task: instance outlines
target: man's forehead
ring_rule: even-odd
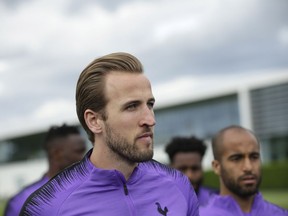
[[[152,92],[150,81],[146,78],[144,74],[140,73],[117,72],[112,72],[108,74],[106,78],[105,93],[108,100],[112,97],[115,98],[115,97],[119,99],[124,96],[125,96],[126,101],[129,97],[130,99],[128,100],[133,100],[140,96],[151,97],[153,97]]]
[[[181,161],[191,161],[200,160],[201,162],[201,155],[197,152],[177,152],[174,156],[174,160]]]
[[[137,72],[133,72],[117,71],[111,71],[105,76],[106,78],[104,79],[109,80],[113,80],[117,79],[116,80],[120,79],[124,80],[128,80],[132,79],[136,77],[145,77],[147,79],[145,75],[144,74],[144,73]]]
[[[260,151],[259,144],[257,142],[251,141],[244,141],[238,140],[240,141],[230,142],[226,142],[223,146],[223,152],[229,152],[230,154],[235,153],[243,153],[258,152]]]
[[[236,143],[244,141],[249,141],[258,143],[258,141],[254,134],[249,131],[241,129],[231,129],[226,131],[225,131],[222,136],[222,142],[225,143]]]
[[[151,84],[150,83],[147,77],[142,73],[125,72],[117,71],[112,71],[107,74],[105,78],[105,82],[106,86],[115,87],[119,87],[123,83],[125,87],[133,86],[133,84],[132,80],[135,81],[143,82],[147,83]]]
[[[232,130],[227,131],[223,134],[220,146],[219,146],[222,151],[237,152],[241,152],[245,150],[248,151],[259,151],[260,146],[259,145],[258,141],[254,134],[250,132],[245,130],[231,129]]]

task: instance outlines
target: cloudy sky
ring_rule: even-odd
[[[25,0],[0,0],[0,139],[14,134],[27,132],[31,130],[48,128],[52,124],[58,124],[76,121],[75,102],[75,87],[79,74],[86,65],[95,58],[111,52],[122,51],[129,52],[135,55],[142,61],[147,75],[150,79],[154,87],[156,95],[165,95],[165,91],[175,88],[185,80],[191,82],[191,88],[201,82],[202,88],[209,88],[211,84],[205,86],[205,80],[213,78],[224,81],[220,85],[225,85],[224,78],[233,75],[249,77],[252,73],[261,76],[265,76],[277,70],[288,71],[288,0],[157,0]],[[159,88],[164,92],[158,93]]]

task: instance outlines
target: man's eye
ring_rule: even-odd
[[[132,110],[136,109],[137,105],[138,104],[131,104],[127,106],[126,109],[128,110]]]
[[[252,155],[251,158],[252,159],[256,160],[259,159],[259,155],[255,154],[256,155]]]
[[[236,157],[232,157],[231,160],[234,161],[238,161],[242,158],[241,157],[235,156]]]
[[[148,105],[148,107],[152,109],[154,106],[154,102],[149,102]]]

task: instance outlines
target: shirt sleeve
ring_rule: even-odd
[[[19,213],[21,209],[21,206],[23,205],[17,205],[17,203],[13,202],[15,200],[10,200],[7,204],[4,212],[4,216],[12,216],[19,215]]]
[[[188,211],[187,216],[199,216],[199,203],[195,192],[191,185],[188,186],[190,186],[189,189],[188,206]]]

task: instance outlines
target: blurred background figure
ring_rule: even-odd
[[[206,150],[206,146],[204,142],[196,137],[192,136],[193,137],[174,137],[167,145],[165,150],[169,157],[170,162],[170,166],[181,171],[188,177],[190,181],[193,186],[198,198],[199,205],[206,205],[211,195],[217,192],[216,189],[209,188],[202,185],[203,177],[202,160]]]
[[[44,149],[47,154],[48,162],[48,171],[44,174],[42,178],[28,186],[23,189],[17,194],[8,201],[5,211],[4,216],[14,216],[19,215],[22,206],[27,198],[36,190],[47,182],[51,178],[59,172],[68,166],[82,159],[86,150],[86,146],[84,138],[80,134],[79,130],[75,126],[71,126],[64,124],[61,126],[52,126],[49,130],[45,138],[44,145]]]
[[[262,176],[261,171],[260,144],[258,139],[253,132],[242,127],[238,126],[230,126],[221,130],[213,138],[212,143],[214,159],[212,163],[213,170],[220,177],[220,194],[214,196],[210,199],[209,204],[201,208],[200,215],[203,216],[208,216],[212,215],[217,216],[226,216],[245,215],[254,216],[258,215],[265,216],[288,216],[288,210],[285,210],[263,199],[262,194],[258,191],[260,185]]]

